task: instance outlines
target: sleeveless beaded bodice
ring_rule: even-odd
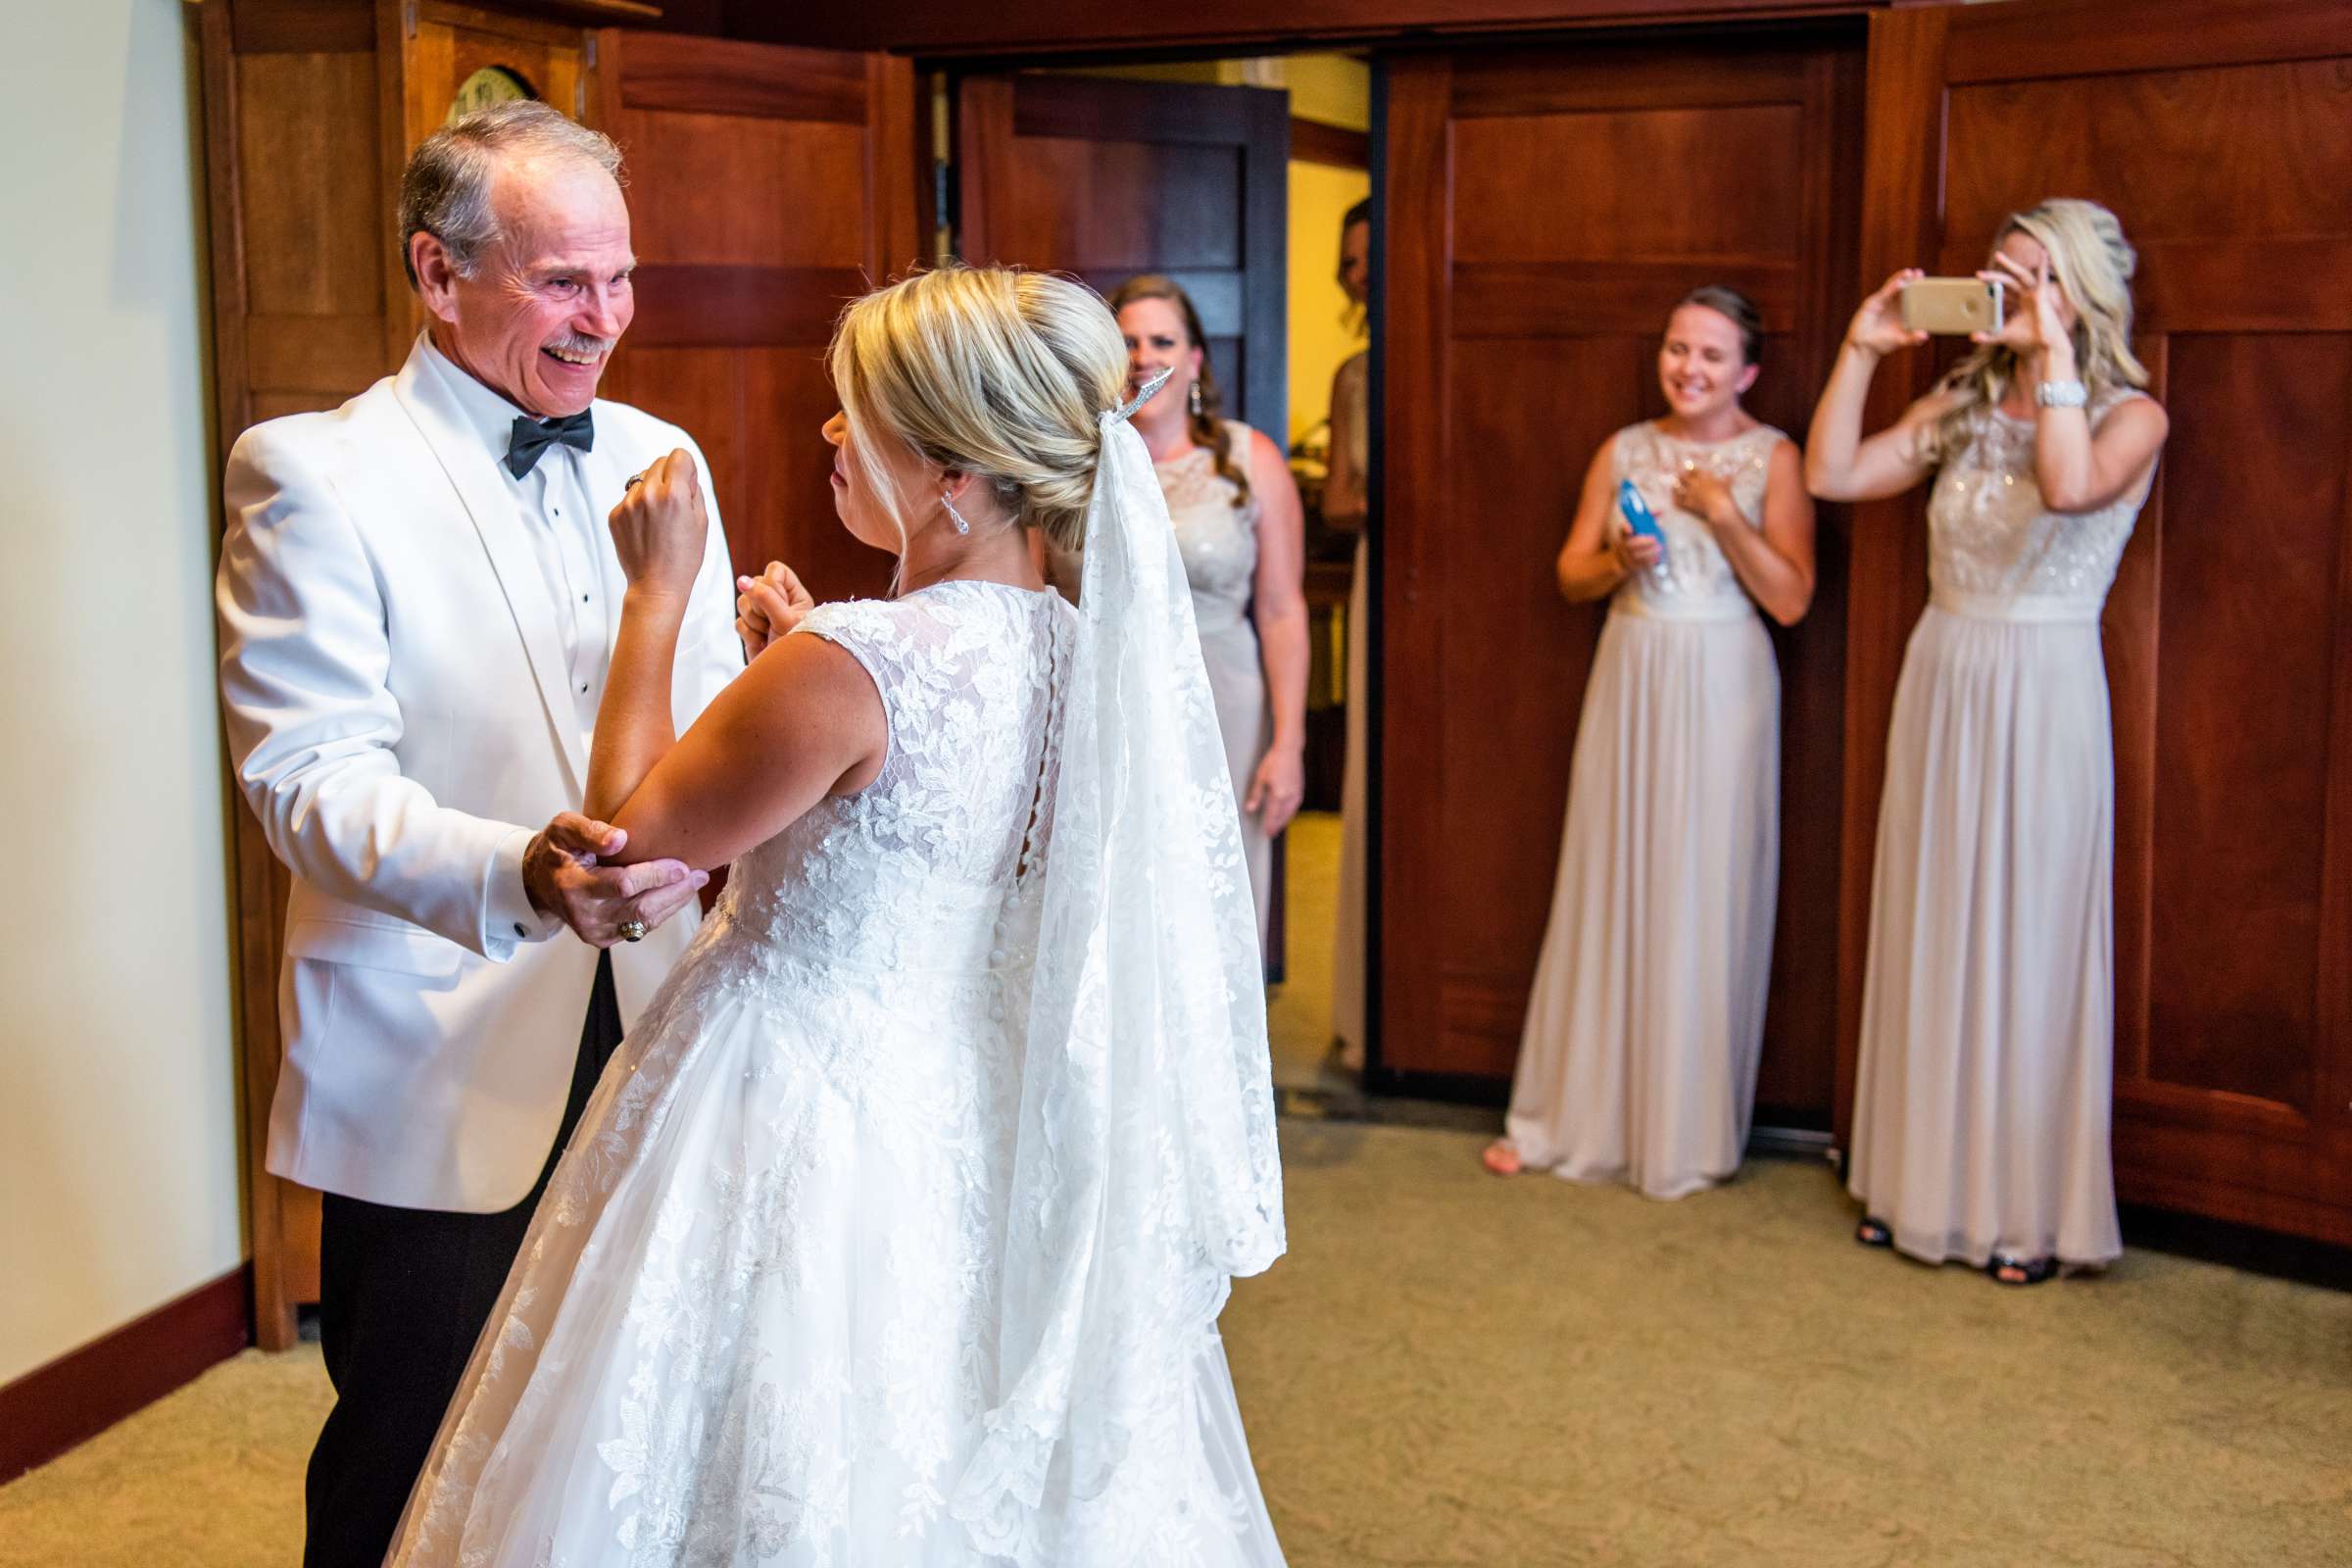
[[[1203,635],[1242,623],[1250,611],[1257,558],[1256,527],[1261,509],[1256,494],[1236,508],[1237,487],[1217,470],[1213,455],[1206,447],[1198,447],[1154,466],[1166,501],[1194,599],[1197,624]],[[1246,466],[1250,453],[1250,427],[1237,421],[1226,421],[1233,464]]]
[[[1771,453],[1787,437],[1777,429],[1763,424],[1722,442],[1696,442],[1670,436],[1650,421],[1620,429],[1612,441],[1614,478],[1633,482],[1666,535],[1667,545],[1659,567],[1635,574],[1618,589],[1612,602],[1622,610],[1675,618],[1733,618],[1752,612],[1752,605],[1705,520],[1677,505],[1674,492],[1683,472],[1695,466],[1727,481],[1738,509],[1751,527],[1761,527]],[[1627,526],[1612,498],[1611,536]]]
[[[1939,468],[1930,502],[1931,584],[1937,604],[1956,612],[2009,618],[2096,620],[2152,480],[2152,470],[2124,495],[2103,508],[2078,514],[2047,511],[2034,473],[2034,423],[1983,405],[1970,413],[1965,442]],[[2090,411],[2093,426],[2135,393],[2112,390],[2094,402]]]

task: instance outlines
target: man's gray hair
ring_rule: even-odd
[[[417,285],[411,240],[419,232],[431,233],[443,244],[460,275],[468,277],[500,236],[490,200],[492,177],[501,158],[569,156],[587,160],[619,181],[623,156],[611,137],[582,125],[541,101],[520,99],[471,112],[428,135],[413,153],[402,178],[399,201],[402,262],[413,289]]]

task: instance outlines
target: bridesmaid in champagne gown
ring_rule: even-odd
[[[1619,431],[1593,459],[1557,573],[1570,601],[1612,599],[1584,695],[1553,903],[1525,1022],[1505,1134],[1485,1155],[1497,1175],[1533,1167],[1580,1181],[1623,1181],[1654,1199],[1677,1199],[1733,1175],[1745,1146],[1762,1034],[1777,889],[1780,678],[1757,606],[1786,625],[1804,614],[1813,585],[1813,514],[1792,442],[1747,415],[1738,400],[1757,377],[1755,309],[1733,290],[1706,287],[1690,294],[1670,317],[1657,367],[1670,414]],[[1664,549],[1629,530],[1619,485],[1630,482],[1665,533]]]
[[[1824,500],[1894,496],[1935,474],[1929,511],[1931,599],[1906,651],[1891,720],[1880,812],[1848,1186],[1865,1208],[1855,1239],[1929,1262],[1962,1259],[2009,1286],[2039,1284],[2063,1266],[2097,1267],[2122,1251],[2111,1171],[2113,754],[2099,617],[2168,429],[2163,410],[2136,390],[2148,377],[2130,351],[2132,251],[2114,215],[2089,202],[2056,199],[2009,220],[1987,273],[2008,287],[2005,326],[1886,430],[1860,440],[1861,411],[1878,359],[1925,340],[1901,324],[1899,293],[1919,273],[1902,271],[1862,304],[1814,418],[1807,481]]]
[[[1335,373],[1331,393],[1329,467],[1321,511],[1326,525],[1356,533],[1346,623],[1345,758],[1342,793],[1342,841],[1333,937],[1331,1027],[1343,1069],[1361,1071],[1367,1035],[1367,911],[1369,820],[1370,611],[1368,506],[1370,459],[1369,350],[1352,355]],[[1361,313],[1369,298],[1370,200],[1352,206],[1343,219],[1339,280],[1353,310]]]
[[[1132,420],[1154,461],[1192,591],[1196,622],[1242,818],[1242,841],[1257,913],[1261,952],[1270,934],[1273,842],[1298,808],[1304,793],[1304,723],[1308,654],[1301,504],[1281,448],[1244,423],[1218,418],[1219,391],[1205,355],[1200,318],[1179,285],[1149,273],[1127,281],[1109,297],[1130,350],[1131,394],[1162,368],[1174,372]]]

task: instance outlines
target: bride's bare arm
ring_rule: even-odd
[[[879,773],[887,746],[887,723],[879,693],[854,655],[811,633],[783,639],[769,648],[719,694],[687,732],[665,751],[607,819],[628,836],[620,860],[673,858],[701,870],[720,865],[777,833],[828,796],[862,789]],[[610,684],[596,738],[601,753],[612,701]],[[665,679],[657,700],[667,705]]]
[[[858,788],[878,771],[888,732],[879,695],[852,654],[814,637],[791,638],[768,648],[710,705],[682,740],[674,736],[671,705],[675,650],[708,528],[692,456],[681,450],[654,465],[612,513],[612,533],[628,584],[591,753],[585,809],[627,835],[620,861],[674,858],[708,869],[771,836],[837,788]]]

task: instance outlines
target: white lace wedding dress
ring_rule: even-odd
[[[1098,1353],[1167,1369],[1151,1392],[1089,1425],[1049,1470],[1047,1407],[1084,1408],[1092,1373],[1084,1337],[1055,1340],[1051,1312],[1029,1311],[1016,1348],[1007,1298],[1035,1308],[1038,1287],[1007,1278],[1006,1253],[1068,1223],[1021,1173],[1042,1156],[1020,1132],[1061,1089],[1024,1081],[1026,1030],[1064,727],[1056,719],[1079,616],[1055,594],[955,581],[896,600],[822,606],[798,628],[847,648],[873,677],[889,719],[888,759],[868,789],[826,802],[736,862],[715,912],[609,1071],[557,1173],[411,1503],[392,1564],[581,1568],[598,1565],[1280,1564],[1213,1323],[1224,1276],[1208,1271],[1179,1347],[1133,1335]],[[1102,1282],[1116,1258],[1069,1258],[1070,1275]],[[1056,1126],[1048,1103],[1041,1145],[1092,1130]],[[1150,1154],[1172,1183],[1182,1160]]]

